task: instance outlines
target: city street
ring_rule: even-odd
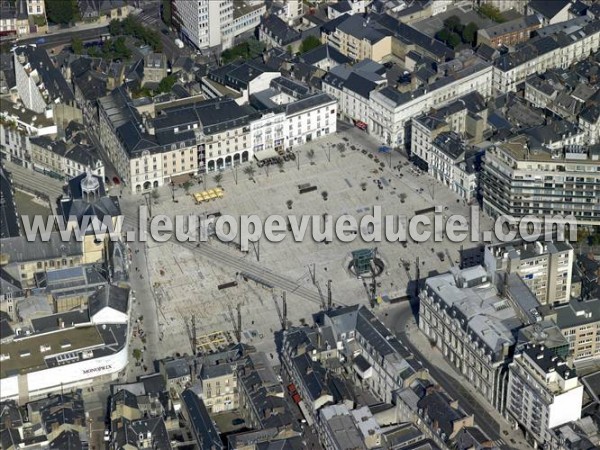
[[[444,359],[441,353],[430,345],[427,339],[418,328],[409,302],[401,303],[382,307],[375,312],[388,328],[393,331],[423,365],[448,394],[459,402],[459,406],[466,412],[474,415],[476,424],[502,449],[511,450],[509,449],[527,450],[532,448],[525,442],[520,431],[512,430],[506,420],[496,411],[477,393],[468,384]]]

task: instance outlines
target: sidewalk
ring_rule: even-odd
[[[410,321],[405,336],[418,350],[428,357],[427,359],[459,384],[474,397],[475,397],[480,405],[488,405],[487,400],[469,384],[467,380],[460,375],[444,358],[440,351],[436,348],[432,348],[429,342],[425,336],[419,329],[417,325],[414,321]],[[526,442],[521,432],[511,428],[507,421],[500,413],[490,406],[486,410],[497,422],[500,426],[500,433],[504,442],[512,448],[522,450],[531,450],[532,447]]]

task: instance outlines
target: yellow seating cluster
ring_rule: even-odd
[[[203,202],[207,202],[218,198],[222,198],[225,194],[221,188],[215,188],[205,191],[199,192],[192,194],[193,197],[196,203],[199,204]]]

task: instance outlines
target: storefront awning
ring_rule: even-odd
[[[262,150],[255,153],[254,156],[255,157],[257,161],[262,161],[270,158],[274,158],[279,156],[279,155],[276,150],[272,149],[265,149],[267,150]]]

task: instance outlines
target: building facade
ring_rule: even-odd
[[[530,214],[572,216],[578,224],[593,225],[600,225],[600,156],[590,147],[583,147],[553,151],[542,149],[531,150],[527,138],[522,135],[505,142],[494,146],[486,151],[482,176],[483,186],[483,209],[492,216],[507,214],[517,218]]]
[[[571,297],[571,282],[574,253],[572,246],[567,242],[524,242],[489,245],[485,247],[484,259],[486,268],[495,280],[498,272],[517,273],[541,304],[568,303]]]
[[[583,386],[579,381],[575,369],[570,368],[562,359],[543,346],[536,346],[532,345],[515,354],[513,361],[509,367],[507,413],[516,425],[524,429],[528,438],[535,446],[540,445],[551,448],[551,430],[566,423],[578,420],[581,416],[583,393]]]
[[[507,368],[515,342],[513,335],[514,328],[521,326],[513,307],[506,299],[500,298],[482,266],[461,270],[455,270],[446,274],[428,278],[420,295],[419,328],[435,346],[439,348],[443,355],[490,404],[500,412],[504,412],[507,380]]]
[[[234,38],[234,0],[220,0],[216,1],[206,0],[191,1],[187,0],[173,0],[173,18],[183,38],[192,45],[201,50],[218,48],[222,50],[232,47]]]

